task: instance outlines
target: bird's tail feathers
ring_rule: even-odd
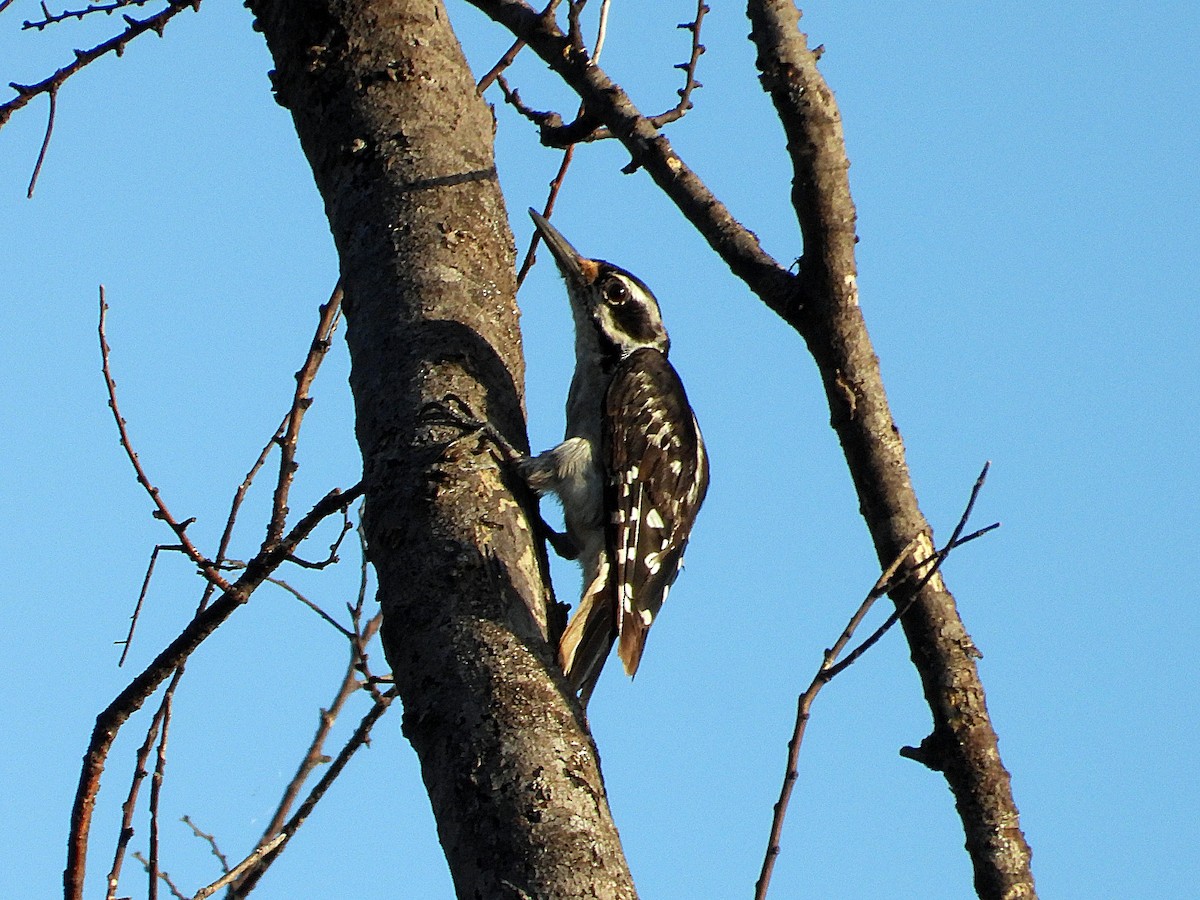
[[[585,707],[617,636],[617,623],[608,588],[608,563],[602,561],[600,571],[584,593],[579,605],[562,636],[559,646],[559,661],[573,689],[578,692]]]

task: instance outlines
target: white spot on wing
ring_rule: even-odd
[[[646,515],[645,522],[650,528],[660,529],[664,527],[664,521],[656,508],[651,508]]]
[[[651,625],[653,620],[653,615],[650,610],[643,610],[640,612],[640,616],[643,622],[647,627]]]

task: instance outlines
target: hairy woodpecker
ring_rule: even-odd
[[[636,674],[649,630],[682,566],[684,550],[708,485],[708,464],[702,437],[679,376],[668,360],[669,341],[654,294],[638,277],[608,262],[583,258],[550,222],[531,209],[533,220],[565,280],[574,320],[576,365],[567,400],[565,439],[560,445],[518,463],[522,476],[538,494],[556,493],[562,504],[569,548],[583,567],[583,595],[560,641],[559,660],[571,685],[586,705],[614,641],[628,675]]]

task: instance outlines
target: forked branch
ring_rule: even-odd
[[[173,672],[175,676],[164,700],[161,718],[152,723],[145,747],[152,745],[154,731],[165,730],[171,694],[191,653],[288,560],[294,559],[299,547],[326,517],[346,508],[364,492],[361,483],[344,492],[333,489],[287,532],[271,530],[256,555],[246,563],[236,581],[229,582],[219,573],[220,563],[204,556],[186,534],[193,519],[180,521],[172,514],[140,462],[118,406],[105,327],[107,306],[101,287],[99,329],[103,375],[122,445],[140,483],[155,503],[155,515],[167,523],[179,540],[179,548],[200,568],[207,581],[206,593],[192,622],[99,714],[83,765],[72,814],[64,886],[67,900],[81,900],[90,825],[103,769],[117,732]],[[284,452],[273,510],[286,509],[294,462],[295,439],[308,399],[308,389],[326,349],[340,299],[337,292],[322,309],[321,323],[298,378],[291,409],[277,435]],[[126,807],[126,822],[118,845],[110,880],[119,875],[129,821],[145,767],[145,755],[140,755]],[[266,459],[263,452],[238,490],[217,558],[223,559],[239,507],[251,480]],[[151,876],[152,894],[160,879],[155,842],[157,801],[151,815],[151,857],[144,862]],[[161,777],[165,748],[162,736],[156,776]],[[209,605],[210,590],[220,590],[220,597]]]
[[[930,545],[926,534],[916,535],[884,570],[833,645],[824,652],[822,662],[809,686],[799,697],[793,734],[789,740],[787,766],[779,800],[775,804],[769,839],[755,893],[755,900],[765,900],[776,860],[781,850],[781,835],[792,792],[798,777],[798,761],[801,745],[816,697],[822,688],[851,665],[886,634],[911,606],[922,589],[936,574],[951,551],[999,527],[999,523],[994,523],[963,537],[962,533],[969,519],[990,467],[987,462],[976,480],[966,507],[947,544],[931,556],[918,555],[921,548]],[[902,588],[907,581],[910,599],[896,608],[882,624],[843,659],[839,659],[877,599]]]
[[[621,88],[576,49],[554,21],[539,15],[521,0],[470,0],[523,41],[580,96],[585,108],[619,139],[631,155],[631,166],[642,167],[739,278],[803,337],[821,374],[831,414],[881,566],[896,558],[915,536],[930,532],[915,495],[897,425],[892,416],[859,301],[855,257],[855,220],[840,113],[799,25],[799,11],[791,0],[749,0],[747,9],[762,83],[774,102],[793,167],[792,204],[804,239],[799,272],[794,274],[763,251],[756,237],[720,202]],[[1002,764],[968,635],[941,575],[935,575],[921,590],[902,623],[933,716],[934,730],[923,749],[939,766],[955,796],[980,898],[1034,898],[1029,848],[1021,832],[1008,774]]]

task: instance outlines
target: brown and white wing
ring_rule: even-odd
[[[682,566],[684,549],[708,486],[708,465],[703,441],[680,378],[665,356],[656,350],[643,347],[619,362],[606,396],[605,454],[610,480],[607,507],[613,511],[608,536],[611,563],[609,577],[617,608],[618,652],[627,673],[632,676],[638,668],[648,632]]]

